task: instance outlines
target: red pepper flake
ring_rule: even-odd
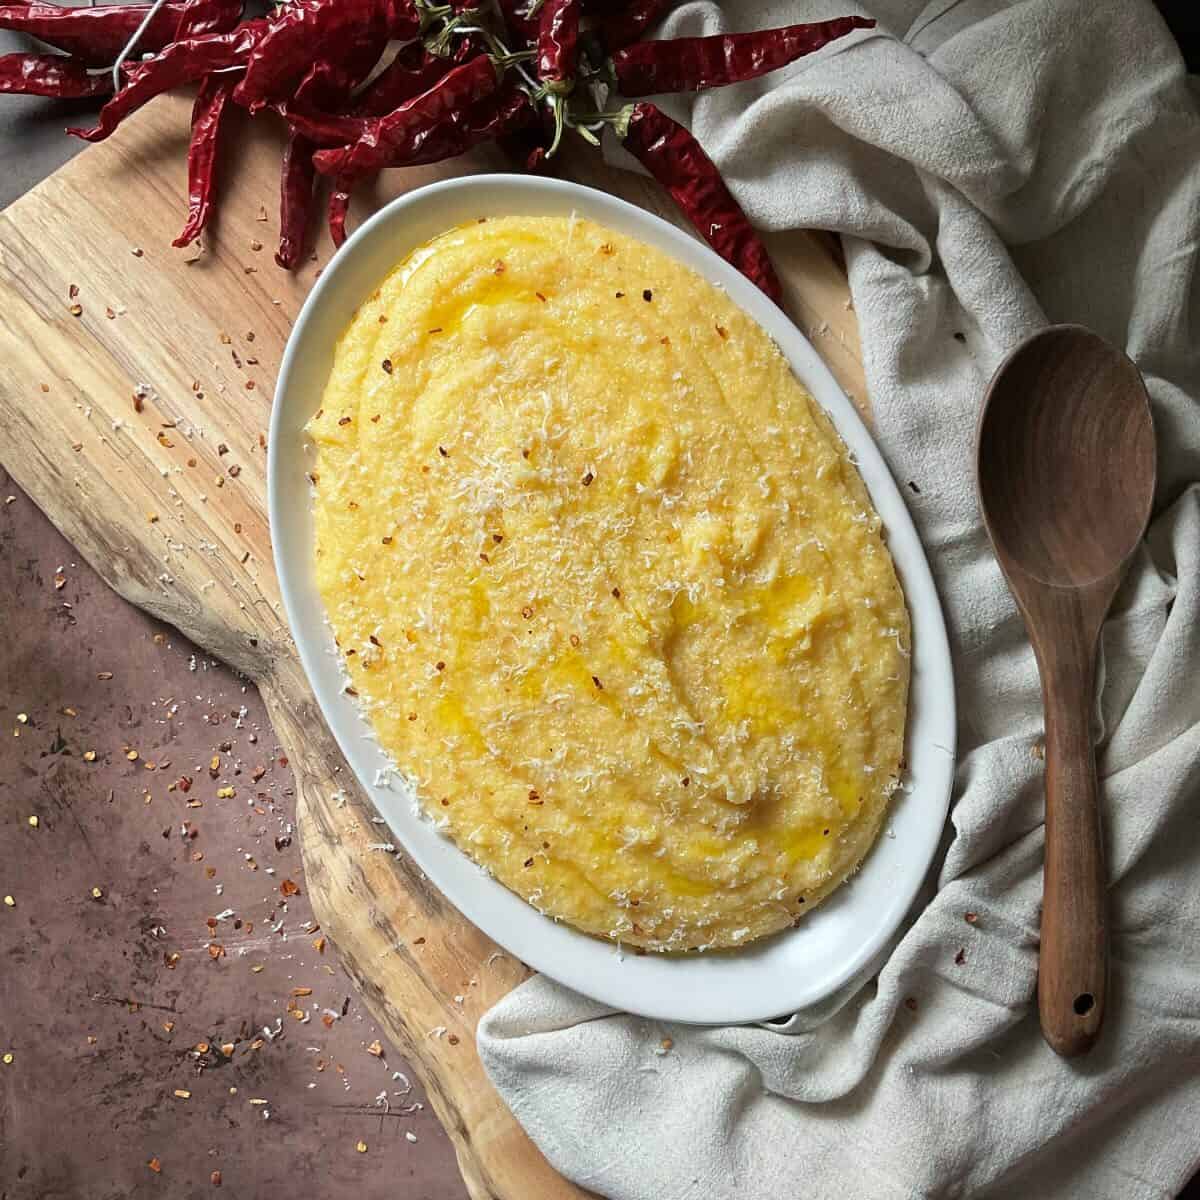
[[[912,1012],[916,1012],[918,1008],[918,1003],[915,997],[910,996],[904,999],[905,1008]]]
[[[547,299],[545,295],[539,291],[535,291],[535,295],[540,302],[546,303]]]
[[[139,247],[134,247],[131,251],[134,257],[138,258],[142,258],[144,255],[144,250]]]
[[[964,915],[964,919],[968,924],[975,925],[978,921],[978,914],[974,912],[966,912]]]
[[[460,1040],[458,1036],[452,1033],[448,1035],[447,1040],[450,1045],[454,1046],[458,1045]]]
[[[440,672],[445,670],[447,664],[442,660],[438,660],[435,664],[436,670]]]
[[[114,309],[110,306],[106,306],[105,313],[106,318],[110,320],[115,320],[117,315]]]
[[[351,423],[352,419],[348,416],[342,416],[337,422],[339,426],[343,426]]]
[[[210,1175],[210,1181],[213,1187],[220,1187],[222,1183],[222,1175],[220,1170],[213,1170]]]
[[[575,634],[571,634],[569,637],[569,642],[573,648],[578,648],[581,644],[580,638]]]
[[[589,469],[582,478],[581,482],[584,487],[589,487],[596,477]]]
[[[187,793],[191,788],[193,782],[192,778],[182,774],[176,785],[181,792]]]
[[[251,379],[245,382],[244,386],[246,390],[251,391],[255,390],[256,386],[256,382]]]
[[[217,960],[225,956],[225,948],[219,943],[214,942],[209,944],[207,948],[211,960]]]
[[[289,764],[289,759],[285,756],[280,756],[277,761],[278,765],[282,768],[286,768]]]
[[[160,1159],[157,1157],[152,1157],[147,1163],[148,1168],[154,1173],[160,1174],[162,1170],[162,1165]]]
[[[957,953],[954,960],[955,964],[959,966],[964,965],[966,962],[965,948],[960,948]]]
[[[533,610],[531,606],[527,605],[522,608],[521,613],[522,617],[526,620],[530,620],[533,616]]]
[[[73,283],[69,285],[68,292],[69,299],[75,300],[79,294],[79,287]]]
[[[614,598],[621,599],[621,594],[620,589],[617,587],[613,587],[611,593]]]
[[[289,879],[284,879],[280,885],[280,891],[283,896],[288,897],[295,896],[300,894],[300,888],[295,882]]]
[[[720,338],[725,339],[728,337],[728,332],[725,327],[718,324],[715,327],[717,333]]]

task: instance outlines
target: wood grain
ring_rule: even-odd
[[[1040,330],[1009,355],[990,383],[980,426],[978,472],[981,507],[996,553],[1025,621],[1041,674],[1045,719],[1045,858],[1038,994],[1041,1027],[1048,1044],[1063,1057],[1086,1053],[1100,1034],[1106,1005],[1108,957],[1106,887],[1099,795],[1091,722],[1095,685],[1095,662],[1102,623],[1125,571],[1126,561],[1144,535],[1155,490],[1155,440],[1148,396],[1136,367],[1123,353],[1079,326],[1058,326]]]
[[[282,616],[266,518],[265,441],[272,387],[292,320],[330,249],[322,235],[318,255],[293,278],[273,265],[281,133],[266,120],[237,127],[221,164],[222,209],[202,251],[174,251],[169,243],[184,221],[186,136],[190,96],[158,100],[127,123],[116,137],[88,150],[0,215],[0,461],[111,586],[256,682],[296,775],[300,835],[313,907],[371,1008],[418,1072],[455,1146],[468,1189],[475,1200],[564,1200],[584,1194],[553,1172],[491,1089],[474,1050],[474,1030],[481,1014],[528,974],[465,921],[405,857],[370,852],[372,812],[319,716]],[[865,397],[855,320],[833,243],[826,236],[795,233],[770,239],[792,313],[860,407]],[[566,154],[563,173],[670,216],[669,203],[647,179],[606,169],[597,158],[574,151]],[[506,169],[491,151],[438,168],[391,173],[356,199],[359,216],[400,192],[450,174]]]

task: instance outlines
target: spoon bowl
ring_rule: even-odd
[[[1102,623],[1149,518],[1155,489],[1155,439],[1148,395],[1137,368],[1126,355],[1083,327],[1066,325],[1044,328],[1017,347],[1000,365],[989,386],[979,424],[977,474],[981,512],[998,559],[1025,622],[1041,674],[1045,724],[1046,839],[1038,993],[1041,1027],[1048,1044],[1064,1057],[1085,1053],[1100,1035],[1107,985],[1107,921],[1104,900],[1106,884],[1091,719],[1097,646]]]
[[[1155,440],[1147,393],[1137,368],[1125,354],[1081,326],[1053,326],[1035,333],[1005,360],[990,386],[980,426],[978,450],[979,492],[985,519],[996,548],[1034,580],[1059,587],[1086,586],[1118,569],[1139,542],[1149,517],[1155,479]]]

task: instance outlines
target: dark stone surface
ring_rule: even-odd
[[[422,1091],[392,1076],[407,1066],[384,1039],[339,966],[336,947],[313,928],[294,829],[292,782],[254,689],[112,593],[0,469],[0,894],[15,901],[0,906],[0,1199],[5,1200],[101,1200],[147,1196],[193,1197],[213,1194],[212,1171],[219,1171],[225,1194],[246,1198],[355,1196],[355,1200],[460,1200],[466,1195],[447,1139],[427,1107]],[[300,895],[284,898],[283,880],[298,883]]]

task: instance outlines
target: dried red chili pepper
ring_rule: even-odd
[[[460,155],[477,146],[510,134],[528,124],[534,117],[534,110],[527,94],[510,81],[497,92],[474,102],[462,112],[427,129],[416,143],[386,146],[378,158],[355,175],[343,174],[337,176],[335,187],[348,193],[349,185],[358,178],[383,168],[425,165]],[[336,174],[341,150],[321,150],[314,157],[317,169],[324,174]]]
[[[630,98],[684,91],[697,91],[752,79],[782,67],[856,30],[873,28],[876,21],[856,16],[850,16],[827,21],[801,24],[746,33],[640,42],[614,52],[611,59],[620,93]]]
[[[290,270],[298,267],[304,252],[314,197],[313,193],[316,174],[312,159],[316,145],[292,125],[282,160],[280,200],[280,236],[275,258],[280,267]],[[321,109],[338,109],[345,104],[356,82],[343,66],[327,61],[317,61],[310,69],[298,86],[290,105],[279,106],[284,116],[290,118],[293,110],[322,117]]]
[[[603,19],[597,26],[595,32],[609,53],[638,41],[650,26],[655,25],[678,0],[633,0],[627,6]]]
[[[86,67],[76,60],[62,55],[16,53],[0,56],[0,93],[24,94],[60,98],[77,98],[108,95],[114,90],[111,72],[89,73]]]
[[[352,143],[341,148],[319,151],[314,158],[321,174],[362,176],[392,162],[412,161],[419,156],[424,142],[434,134],[467,121],[470,104],[495,92],[498,84],[497,72],[489,57],[482,55],[454,68],[425,91],[385,116],[365,119],[345,118],[347,122],[362,120],[362,130]],[[300,130],[309,133],[302,124]]]
[[[357,83],[370,72],[390,39],[409,40],[420,31],[420,19],[412,0],[298,0],[279,9],[251,54],[245,75],[234,94],[237,101],[254,112],[289,98],[292,89],[310,67],[318,49],[322,60],[344,67]]]
[[[339,179],[335,181],[329,197],[328,214],[328,224],[331,239],[336,247],[340,247],[347,237],[345,226],[351,197],[350,184]]]
[[[403,161],[389,161],[382,166],[408,166],[423,165],[457,156],[478,145],[511,136],[533,119],[534,110],[524,92],[511,83],[492,96],[474,103],[465,121],[439,129],[426,138],[418,154]],[[354,179],[346,174],[335,178],[329,200],[328,219],[330,237],[339,248],[347,238],[345,226]],[[537,147],[543,155],[545,147]]]
[[[551,93],[565,95],[573,89],[578,63],[578,44],[580,13],[580,0],[545,0],[541,8],[538,31],[536,65],[539,78]]]
[[[172,41],[206,34],[227,32],[235,28],[241,18],[243,10],[243,0],[186,0]],[[162,47],[147,45],[141,37],[136,48],[137,53],[144,53],[156,50]]]
[[[283,158],[281,181],[280,222],[280,237],[275,259],[281,267],[290,270],[299,265],[305,246],[316,174],[313,162],[314,145],[306,138],[293,132],[289,136]]]
[[[352,115],[337,115],[321,112],[305,112],[288,107],[286,115],[291,132],[308,139],[317,147],[330,147],[347,148],[370,134],[379,124],[381,118]]]
[[[463,121],[444,123],[430,132],[406,163],[388,161],[388,166],[425,165],[459,156],[478,146],[497,140],[527,126],[535,117],[535,110],[526,92],[510,81],[503,84],[497,92],[470,105]]]
[[[414,42],[400,51],[392,61],[363,91],[357,98],[353,108],[354,115],[381,116],[392,111],[406,101],[425,91],[446,74],[455,65],[453,60],[430,54],[419,42]]]
[[[206,35],[174,42],[152,58],[134,65],[128,69],[126,85],[100,110],[98,126],[89,130],[73,128],[67,132],[90,142],[98,142],[110,135],[125,117],[156,96],[178,85],[203,79],[213,72],[244,65],[251,50],[266,30],[266,21],[253,19],[227,33]]]
[[[667,190],[712,248],[744,274],[777,303],[781,303],[782,289],[765,247],[721,177],[719,172],[692,134],[652,104],[639,102],[624,109],[615,126],[625,146]]]
[[[187,246],[199,236],[212,215],[216,181],[215,171],[222,119],[231,96],[236,81],[228,76],[210,75],[201,86],[193,106],[188,158],[189,202],[188,219],[183,230],[172,244],[177,247]]]
[[[346,103],[355,85],[355,80],[345,68],[335,63],[322,60],[314,63],[295,89],[294,95],[287,105],[279,105],[280,111],[286,116],[292,105],[299,111],[309,112],[336,111]]]
[[[143,4],[122,4],[69,8],[47,3],[0,5],[0,28],[27,34],[74,56],[90,66],[111,66],[146,17],[149,8]],[[195,10],[192,5],[171,0],[155,14],[139,40],[139,49],[150,52],[159,50],[179,36],[180,22]],[[241,6],[219,0],[205,0],[206,10],[210,11],[209,26],[196,32],[208,32],[215,29],[214,21],[224,21],[223,29],[232,28],[239,18]]]
[[[452,69],[454,60],[430,54],[420,43],[413,43],[402,49],[358,97],[353,107],[352,116],[369,117],[383,116],[415,96],[425,91]],[[354,180],[349,177],[340,177],[334,180],[329,197],[327,219],[331,238],[335,246],[340,247],[346,239],[346,224]],[[341,145],[358,138],[356,133],[353,138],[343,138],[330,145]]]

